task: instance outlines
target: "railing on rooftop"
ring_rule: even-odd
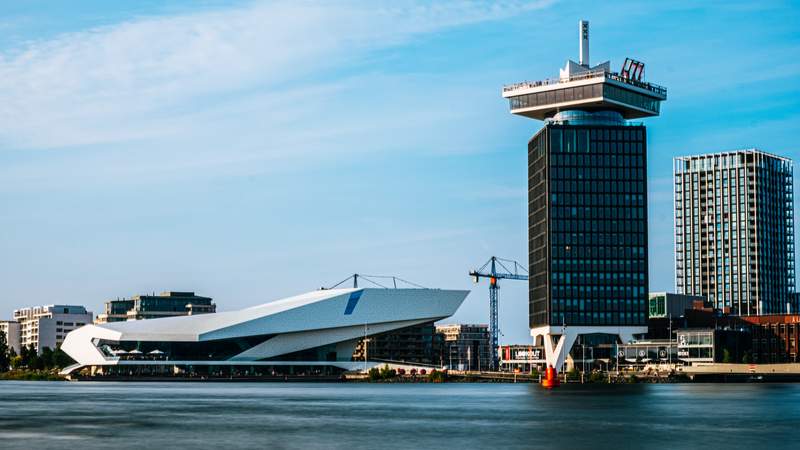
[[[616,73],[600,70],[582,73],[565,78],[552,78],[535,81],[526,81],[503,86],[503,92],[509,92],[521,89],[525,89],[583,80],[603,77],[651,91],[652,92],[661,96],[666,96],[667,92],[667,88],[653,83],[645,82],[623,77]]]

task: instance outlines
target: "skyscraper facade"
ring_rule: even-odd
[[[585,336],[594,342],[631,340],[634,335],[646,333],[648,298],[646,127],[630,120],[659,115],[661,101],[666,100],[666,89],[643,80],[644,64],[627,58],[620,72],[612,72],[609,61],[592,67],[588,60],[588,23],[582,20],[579,25],[580,61],[568,61],[558,78],[505,86],[503,91],[513,114],[544,121],[545,125],[529,142],[529,323],[535,344],[544,346],[547,363],[559,368],[578,337]]]
[[[793,169],[791,160],[754,149],[674,158],[675,242],[676,288],[679,294],[703,295],[718,308],[742,315],[757,315],[796,312],[795,290],[793,196]]]

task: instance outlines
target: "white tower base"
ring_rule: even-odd
[[[545,356],[548,366],[552,366],[561,372],[567,355],[574,344],[578,336],[590,334],[606,334],[618,336],[622,343],[627,343],[634,340],[634,335],[647,333],[647,326],[546,326],[531,329],[531,335],[534,340],[534,345],[543,345],[545,349]]]

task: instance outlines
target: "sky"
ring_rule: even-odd
[[[669,88],[660,117],[648,119],[650,291],[674,290],[671,163],[673,156],[753,147],[798,160],[797,137],[800,114],[800,12],[793,2],[600,2],[534,1],[466,2],[212,1],[33,1],[0,3],[0,319],[8,319],[16,308],[41,304],[83,304],[98,314],[105,300],[153,292],[187,290],[214,297],[220,311],[238,309],[334,284],[352,273],[395,275],[427,287],[473,290],[451,322],[488,323],[488,284],[473,284],[467,273],[494,255],[527,263],[526,144],[542,123],[511,115],[500,94],[503,84],[554,77],[568,58],[578,59],[578,20],[591,21],[591,62],[609,60],[616,71],[627,56],[646,62],[646,79]],[[528,343],[526,282],[504,281],[500,293],[501,343]]]

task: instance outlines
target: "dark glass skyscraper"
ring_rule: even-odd
[[[646,131],[644,126],[570,125],[552,123],[545,126],[529,143],[530,263],[531,270],[529,320],[531,329],[546,325],[614,325],[647,326],[647,285]]]
[[[544,345],[548,363],[559,368],[579,335],[605,335],[609,339],[631,340],[634,334],[646,333],[648,289],[646,149],[646,128],[640,123],[630,123],[630,119],[657,116],[666,94],[665,88],[642,80],[644,63],[627,59],[620,72],[611,72],[609,61],[592,67],[588,61],[588,22],[579,23],[581,55],[580,62],[569,61],[557,79],[518,83],[504,88],[503,96],[510,100],[511,113],[545,121],[545,125],[528,143],[529,203],[529,323],[536,345]]]

